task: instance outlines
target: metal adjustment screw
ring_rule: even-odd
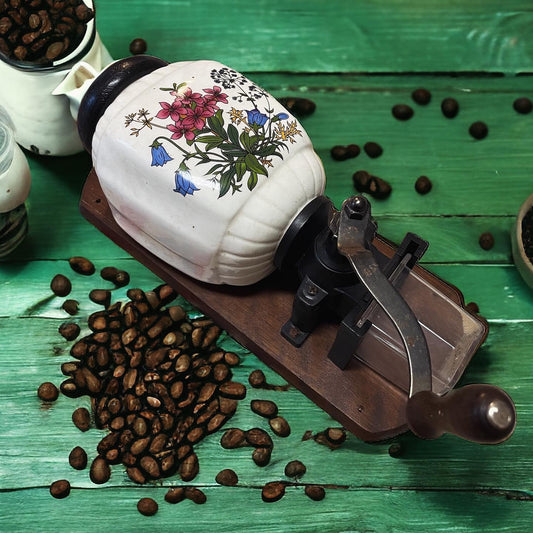
[[[358,195],[351,198],[345,204],[344,208],[349,219],[359,219],[363,218],[367,211],[369,205],[368,200],[362,196]]]

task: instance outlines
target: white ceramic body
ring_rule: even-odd
[[[24,148],[43,155],[69,155],[80,152],[83,148],[77,130],[76,122],[70,111],[70,102],[65,94],[52,94],[70,72],[70,67],[66,68],[60,65],[51,70],[47,69],[22,70],[0,60],[0,103],[8,112],[15,126],[16,141]],[[78,59],[90,65],[99,72],[113,60],[96,33],[93,44],[88,53]],[[84,47],[83,42],[78,49]]]
[[[128,234],[161,259],[194,278],[214,284],[247,285],[262,279],[274,270],[273,259],[278,244],[289,225],[306,204],[324,191],[325,177],[321,162],[303,128],[274,98],[238,73],[212,60],[169,64],[128,85],[106,110],[96,127],[92,142],[92,158],[101,185],[117,222]],[[256,155],[252,157],[235,154],[236,167],[215,168],[227,162],[221,150],[233,141],[235,146],[247,145]],[[190,117],[191,107],[204,109],[204,116]],[[219,139],[212,129],[215,111],[218,132],[223,131]],[[249,143],[261,136],[254,149]],[[217,97],[211,108],[205,102]],[[225,168],[229,173],[225,177],[219,173]],[[260,144],[263,151],[261,156],[256,150]],[[230,180],[237,189],[226,186]],[[180,125],[172,131],[166,127]],[[196,121],[196,131],[190,121]]]

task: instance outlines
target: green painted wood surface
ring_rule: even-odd
[[[50,280],[58,271],[69,275],[75,284],[72,295],[81,302],[80,314],[73,319],[85,327],[87,315],[98,308],[86,296],[100,281],[72,274],[66,260],[73,255],[86,255],[100,268],[109,264],[129,270],[133,285],[149,290],[160,281],[84,220],[78,213],[78,199],[91,162],[86,154],[65,158],[43,158],[28,154],[33,177],[29,201],[30,233],[21,246],[0,267],[0,531],[102,531],[112,528],[122,531],[228,531],[527,532],[533,520],[532,443],[533,435],[533,295],[520,278],[512,261],[509,235],[521,203],[533,190],[533,115],[519,116],[511,107],[515,97],[533,94],[532,77],[511,75],[532,67],[531,6],[529,2],[461,2],[323,1],[216,2],[157,1],[153,2],[102,0],[98,3],[98,27],[114,57],[126,56],[131,38],[146,37],[150,52],[168,60],[215,58],[243,71],[278,97],[303,95],[316,101],[317,112],[302,121],[323,161],[328,178],[327,193],[337,206],[353,192],[351,175],[362,168],[389,180],[394,190],[389,199],[372,203],[381,234],[398,242],[406,231],[415,231],[431,242],[424,266],[462,289],[466,301],[476,301],[490,325],[490,333],[460,383],[490,382],[505,388],[517,403],[518,427],[509,442],[497,447],[477,446],[449,436],[427,443],[407,434],[396,439],[405,446],[402,458],[389,457],[389,443],[366,444],[352,436],[335,452],[301,436],[307,431],[319,431],[337,423],[294,388],[282,392],[249,390],[231,425],[247,428],[267,424],[248,409],[249,399],[274,399],[293,429],[288,439],[276,438],[272,463],[263,469],[253,465],[249,449],[223,450],[216,433],[197,446],[201,472],[193,483],[204,489],[209,499],[203,507],[187,502],[172,506],[162,500],[167,487],[181,484],[177,476],[154,487],[135,487],[117,465],[108,484],[96,487],[86,473],[71,470],[66,457],[74,445],[82,445],[93,458],[102,431],[79,432],[69,420],[73,409],[89,402],[61,397],[51,408],[44,408],[35,394],[42,381],[61,382],[60,363],[68,359],[69,344],[58,335],[57,327],[69,318],[49,291]],[[308,500],[301,485],[289,487],[284,498],[273,505],[261,502],[260,487],[267,481],[282,479],[285,463],[298,457],[308,468],[300,483],[327,484],[327,496],[321,503]],[[381,142],[385,154],[374,161],[363,155],[350,161],[334,162],[328,152],[333,145],[372,141]],[[390,108],[396,103],[410,103],[410,92],[421,85],[431,90],[434,98],[427,108],[414,105],[415,117],[405,124],[392,119]],[[281,378],[227,337],[224,342],[243,356],[235,378],[245,383],[251,369],[262,368],[271,382],[282,383]],[[66,500],[54,500],[47,491],[50,482],[68,477],[74,489]],[[160,504],[159,514],[147,519],[134,509],[138,498],[152,495]],[[241,477],[238,488],[216,486],[214,477],[221,468],[234,468]],[[441,98],[455,96],[462,107],[457,119],[446,120],[439,111]],[[473,141],[466,130],[474,120],[486,120],[491,133],[484,141]],[[415,179],[425,173],[435,184],[430,194],[421,197],[413,189]],[[446,71],[505,71],[505,76],[420,74]],[[483,231],[493,232],[495,248],[483,251],[476,242]],[[125,288],[113,292],[115,299],[125,298]]]

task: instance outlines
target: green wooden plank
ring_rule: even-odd
[[[533,58],[533,43],[529,29],[533,21],[530,3],[525,0],[514,0],[503,5],[496,0],[470,2],[466,5],[455,0],[440,2],[418,0],[407,3],[390,0],[375,0],[371,2],[295,0],[289,3],[277,0],[262,0],[247,4],[236,0],[226,1],[223,6],[214,0],[193,4],[181,1],[159,0],[151,2],[149,8],[139,0],[129,1],[127,10],[119,0],[110,0],[98,3],[97,24],[103,40],[115,58],[129,56],[128,45],[133,38],[142,37],[148,42],[148,52],[168,60],[216,59],[240,70],[270,71],[325,72],[479,71],[512,72],[530,70]]]
[[[301,486],[287,488],[285,496],[278,502],[266,504],[261,501],[261,487],[202,487],[207,497],[207,502],[200,507],[188,500],[172,506],[164,501],[165,488],[130,490],[125,489],[95,490],[73,489],[69,498],[53,501],[46,488],[4,493],[0,502],[0,527],[3,531],[82,532],[86,533],[106,531],[110,528],[131,532],[158,531],[215,531],[223,533],[237,531],[287,532],[408,533],[421,530],[442,533],[474,532],[493,533],[522,533],[529,530],[533,516],[531,502],[505,499],[504,495],[476,494],[461,492],[406,492],[393,489],[356,491],[339,488],[328,489],[325,500],[314,502],[305,496]],[[158,513],[150,518],[138,514],[136,503],[142,497],[151,497],[159,503]],[[243,507],[250,510],[246,513],[242,512]]]

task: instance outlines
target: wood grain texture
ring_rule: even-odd
[[[526,0],[516,1],[504,10],[498,0],[474,0],[466,5],[455,0],[444,2],[417,0],[408,3],[388,0],[376,0],[369,2],[306,0],[263,0],[247,3],[236,0],[225,1],[223,6],[214,1],[191,3],[186,1],[157,0],[150,3],[150,15],[146,16],[143,2],[136,0],[129,1],[127,10],[119,0],[101,0],[97,5],[98,28],[113,57],[127,56],[129,41],[140,36],[148,42],[149,52],[169,61],[210,58],[231,64],[236,70],[310,72],[407,72],[472,71],[517,72],[531,70],[533,55],[533,39],[529,30],[533,21],[532,5]]]
[[[72,400],[62,396],[51,408],[41,405],[35,390],[45,380],[61,383],[60,363],[68,359],[69,344],[56,331],[68,317],[60,308],[62,299],[50,295],[49,282],[58,271],[73,278],[73,297],[80,301],[80,313],[72,319],[82,325],[97,306],[88,300],[88,292],[102,281],[73,274],[66,260],[73,255],[87,255],[99,269],[112,264],[130,271],[132,286],[151,289],[161,281],[83,219],[77,207],[91,161],[86,154],[64,158],[45,158],[27,154],[34,179],[28,204],[30,233],[21,246],[0,265],[0,531],[154,531],[410,532],[415,531],[524,533],[533,522],[532,443],[533,434],[533,297],[512,263],[509,235],[518,209],[533,188],[533,115],[519,115],[511,108],[515,97],[533,95],[532,77],[513,75],[533,68],[532,8],[526,0],[457,2],[313,0],[241,2],[158,0],[152,2],[98,0],[98,31],[114,57],[125,57],[132,38],[144,37],[150,52],[167,60],[216,59],[242,71],[276,96],[305,96],[317,102],[316,113],[301,121],[323,162],[328,179],[326,192],[337,206],[354,192],[351,179],[354,170],[365,169],[390,181],[394,191],[388,199],[371,203],[381,234],[397,242],[410,230],[431,241],[423,265],[462,290],[466,301],[475,301],[491,326],[488,337],[459,384],[488,382],[505,388],[516,401],[518,424],[512,439],[500,446],[477,446],[449,436],[425,442],[407,433],[394,440],[403,446],[403,456],[394,459],[388,452],[390,442],[367,444],[350,435],[342,447],[334,451],[302,437],[307,430],[314,433],[339,424],[294,388],[282,392],[250,389],[230,425],[246,428],[269,426],[248,408],[251,398],[273,399],[293,429],[288,439],[276,438],[272,464],[261,469],[252,462],[250,449],[224,450],[219,443],[221,434],[210,435],[198,448],[201,472],[195,481],[209,496],[204,507],[187,501],[173,507],[162,500],[168,486],[182,484],[176,475],[158,486],[135,487],[117,465],[107,486],[92,485],[87,471],[77,472],[68,466],[67,455],[76,444],[85,447],[91,459],[103,432],[93,429],[83,434],[70,422],[73,409],[88,404],[87,398]],[[265,505],[259,497],[262,483],[284,478],[283,469],[289,460],[302,459],[308,470],[299,482],[328,484],[326,499],[310,502],[300,486],[290,486],[282,501]],[[334,162],[329,154],[332,145],[372,141],[382,144],[385,154],[374,161],[362,154],[355,160]],[[245,384],[252,369],[261,368],[271,383],[284,384],[282,378],[228,336],[223,343],[243,357],[235,378]],[[67,477],[75,488],[66,500],[54,500],[47,491],[50,482]],[[240,476],[239,487],[218,487],[213,479],[222,468],[234,468]],[[151,519],[140,515],[135,507],[139,497],[154,496],[161,508]],[[443,119],[439,102],[448,95],[457,98],[462,109],[455,120]],[[474,120],[486,120],[490,131],[485,141],[473,141],[466,130]],[[416,111],[412,120],[400,123],[392,118],[391,106],[408,102]],[[410,99],[411,90],[424,86],[433,92],[429,107],[416,106]],[[414,192],[414,180],[423,173],[433,180],[433,190],[424,197]],[[483,251],[476,240],[484,230],[495,234],[495,248]],[[113,291],[113,299],[125,299],[125,288]],[[463,72],[458,77],[441,74],[450,71]]]

